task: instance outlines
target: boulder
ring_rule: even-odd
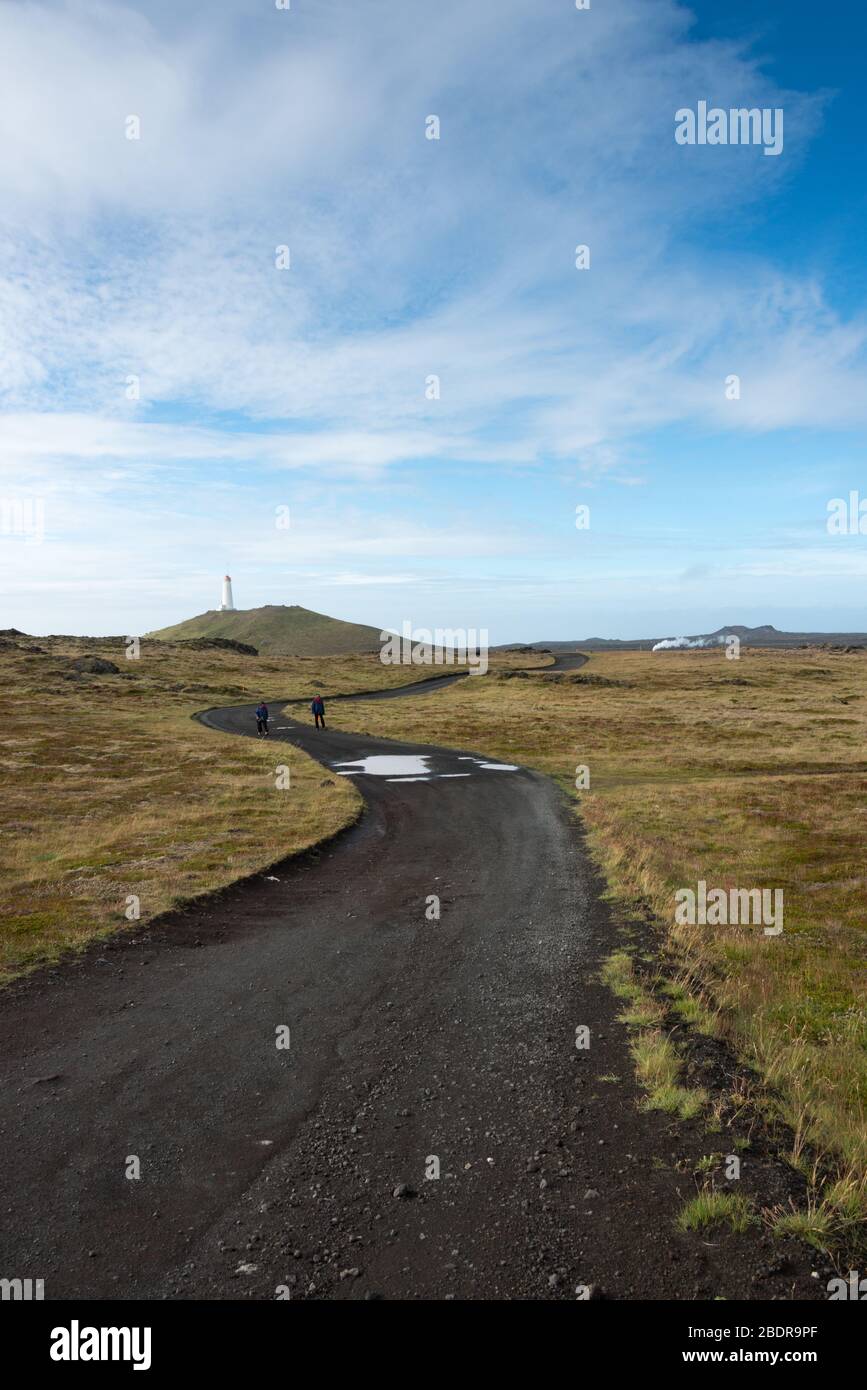
[[[70,664],[73,670],[80,673],[97,674],[119,674],[119,667],[114,663],[105,659],[93,656],[84,656],[72,660]]]

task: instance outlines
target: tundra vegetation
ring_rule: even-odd
[[[272,742],[225,738],[190,717],[209,706],[249,702],[251,713],[261,697],[289,696],[309,703],[314,693],[340,694],[412,683],[442,672],[424,667],[382,666],[376,654],[323,657],[254,656],[222,648],[142,639],[139,659],[127,659],[125,639],[0,638],[0,743],[3,777],[0,799],[0,982],[119,928],[127,928],[312,846],[352,821],[361,810],[361,799],[351,780],[333,775],[299,750]],[[277,789],[274,771],[280,762],[290,767],[289,789]],[[544,662],[546,658],[505,656],[501,664]],[[75,669],[102,662],[113,664],[117,673]],[[128,918],[130,897],[138,898],[139,919]],[[281,723],[278,704],[271,703],[272,727]]]
[[[770,651],[742,648],[739,661],[727,660],[723,650],[600,653],[577,672],[546,676],[499,672],[418,701],[335,709],[335,724],[402,738],[459,746],[538,768],[556,779],[575,800],[594,856],[607,878],[616,920],[652,919],[658,955],[675,979],[673,1004],[683,1022],[726,1039],[765,1082],[763,1103],[771,1117],[785,1121],[793,1136],[788,1157],[814,1183],[815,1207],[805,1220],[820,1245],[864,1222],[867,1211],[867,1015],[864,1004],[867,922],[865,916],[864,806],[867,795],[867,651],[825,648]],[[786,929],[778,936],[765,935],[761,926],[679,925],[675,918],[677,892],[702,882],[724,889],[783,889]],[[648,1103],[685,1113],[696,1099],[681,1093],[671,1052],[656,1032],[658,1012],[653,993],[640,989],[625,995],[632,1024],[648,1029],[633,1042],[633,1056],[648,1083]],[[804,1214],[779,1213],[778,1230],[805,1222]]]
[[[685,1117],[701,1111],[704,1096],[684,1086],[662,1020],[672,1008],[685,1025],[727,1040],[764,1081],[763,1104],[789,1127],[791,1160],[814,1181],[809,1211],[776,1213],[777,1230],[798,1230],[823,1246],[865,1221],[867,1022],[863,1006],[865,955],[863,813],[867,783],[867,652],[830,649],[766,651],[743,648],[737,662],[720,650],[604,653],[576,672],[545,675],[543,654],[492,654],[490,673],[421,699],[329,705],[329,726],[464,749],[531,766],[553,776],[573,799],[609,888],[613,911],[612,953],[629,956],[635,937],[615,935],[638,917],[655,925],[654,961],[642,963],[640,981],[665,973],[664,992],[633,982],[622,958],[609,969],[609,984],[618,985],[648,1106]],[[382,665],[377,656],[263,657],[144,641],[139,661],[125,661],[122,640],[17,639],[0,650],[4,778],[0,960],[6,978],[116,928],[130,928],[123,911],[127,894],[140,897],[142,920],[312,845],[351,821],[360,807],[357,789],[292,749],[290,792],[274,787],[275,745],[220,737],[189,718],[197,708],[250,701],[282,694],[297,700],[425,680],[439,669]],[[785,930],[769,937],[757,926],[680,925],[675,918],[676,892],[702,881],[723,889],[784,889]],[[120,674],[71,674],[71,658],[96,655],[116,662]]]

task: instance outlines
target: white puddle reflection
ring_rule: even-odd
[[[473,774],[470,770],[454,773],[437,772],[429,767],[430,755],[372,755],[365,758],[333,764],[339,775],[348,777],[359,775],[383,777],[393,782],[414,782],[468,777]],[[459,761],[469,761],[479,770],[518,771],[518,766],[484,761],[478,758],[460,757]]]
[[[416,755],[374,755],[363,759],[336,764],[335,767],[353,769],[338,775],[350,776],[360,774],[395,778],[411,778],[415,780],[418,774],[429,775],[428,760],[426,756]]]
[[[460,761],[470,761],[474,763],[479,767],[486,770],[495,770],[514,771],[519,770],[517,765],[500,764],[495,762],[486,761],[473,757],[462,754],[459,758]]]

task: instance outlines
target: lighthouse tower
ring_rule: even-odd
[[[222,592],[222,600],[220,605],[218,611],[234,611],[231,577],[225,574],[223,581]]]

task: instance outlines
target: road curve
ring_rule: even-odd
[[[429,678],[414,683],[376,690],[329,697],[329,700],[338,699],[342,701],[378,701],[434,693],[470,677],[468,671],[459,671]],[[548,674],[566,672],[579,668],[590,659],[583,653],[575,652],[561,655],[555,658],[552,664],[544,667],[513,668],[539,674]],[[476,680],[482,677],[472,676]]]
[[[609,1298],[794,1297],[794,1275],[765,1272],[766,1257],[741,1237],[739,1247],[698,1248],[673,1232],[672,1215],[683,1196],[676,1166],[649,1164],[648,1154],[670,1152],[670,1119],[641,1112],[617,1004],[599,981],[597,965],[616,939],[573,818],[551,780],[467,754],[311,727],[282,714],[272,721],[275,762],[291,761],[293,744],[358,781],[366,802],[362,819],[320,851],[289,860],[139,931],[122,932],[54,968],[38,972],[0,994],[0,1277],[44,1279],[46,1299],[360,1299],[453,1298],[574,1299],[577,1285],[603,1284]],[[209,711],[199,717],[216,732],[255,737],[251,705]],[[797,1277],[800,1296],[816,1296],[808,1262]],[[575,1030],[589,1027],[593,1050],[576,1050]],[[367,759],[412,759],[412,771],[387,767]]]
[[[561,796],[550,781],[528,771],[484,766],[485,758],[309,727],[277,715],[272,739],[299,746],[329,764],[385,755],[423,760],[425,781],[357,775],[367,806],[361,821],[319,854],[301,856],[140,932],[124,933],[7,990],[0,1001],[2,1200],[4,1269],[46,1279],[46,1297],[272,1296],[280,1279],[309,1262],[295,1295],[534,1296],[544,1291],[506,1213],[519,1213],[526,1166],[547,1126],[547,1109],[566,1101],[555,1077],[569,1074],[575,1019],[568,1005],[569,983],[582,957],[582,925],[591,899]],[[204,713],[207,726],[243,737],[254,733],[249,705]],[[299,1204],[304,1215],[268,1226],[266,1193]],[[364,1275],[335,1278],[323,1252],[344,1242],[343,1267],[364,1267]],[[253,1219],[249,1250],[237,1245],[238,1225]],[[290,1049],[276,1049],[276,1029],[290,1028]],[[125,1176],[133,1157],[140,1159],[140,1180]]]

